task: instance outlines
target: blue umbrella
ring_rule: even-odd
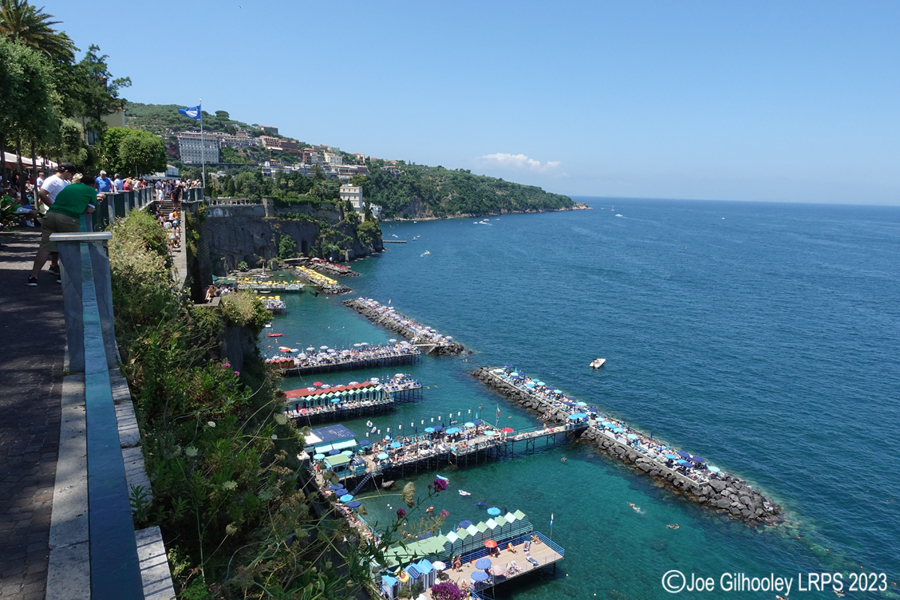
[[[697,456],[696,455],[691,457],[691,461],[692,461],[699,464],[701,463],[705,463],[706,461],[703,457]]]
[[[445,433],[449,435],[455,434],[460,432],[460,429],[456,427],[452,427],[447,429]]]
[[[385,453],[381,453],[377,455],[377,458],[380,460],[384,460],[388,459],[388,455]]]
[[[487,505],[483,502],[477,502],[473,505],[481,507],[485,506]]]
[[[442,431],[444,429],[442,425],[438,425],[434,427],[434,429],[437,433],[438,432]]]
[[[342,454],[346,456],[351,457],[353,456],[353,451],[349,450],[345,450],[341,452],[343,453]]]
[[[364,440],[358,443],[358,445],[361,447],[365,447],[371,445],[370,441],[368,440]]]
[[[426,427],[425,430],[426,433],[433,433],[435,432],[435,428],[433,427]]]
[[[471,577],[474,581],[478,582],[485,581],[489,578],[488,574],[483,571],[476,571],[472,573]]]
[[[664,455],[666,459],[674,460],[678,458],[676,455],[670,454],[666,454]]]
[[[401,446],[402,445],[398,442],[392,442],[390,445],[391,448],[400,448]]]
[[[688,453],[684,451],[678,451],[677,454],[683,458],[686,459],[690,459],[691,457],[692,456]]]
[[[335,490],[340,489],[344,486],[340,485],[337,485],[331,484],[329,486],[331,490]]]
[[[615,429],[614,427],[614,432],[617,433],[624,433],[624,429],[620,428],[621,427],[616,427]]]
[[[475,567],[482,570],[490,568],[492,563],[488,558],[484,557],[477,560],[475,564]]]
[[[313,457],[314,460],[319,461],[325,458],[325,456],[324,454],[316,453]]]
[[[556,389],[555,388],[554,393],[559,394],[563,394],[562,390]]]
[[[483,424],[483,421],[478,419],[477,419],[473,421],[474,425],[478,426],[479,425]]]
[[[708,469],[711,473],[719,473],[722,471],[717,467],[713,466],[709,466]]]
[[[692,464],[691,463],[685,460],[678,460],[677,462],[676,460],[676,464],[683,466],[689,466]]]
[[[489,431],[485,431],[484,434],[486,436],[491,437],[495,435],[495,432],[492,430],[487,430]]]
[[[464,520],[459,523],[459,527],[464,528],[466,528],[474,524],[469,520]]]
[[[535,384],[533,383],[525,383],[526,387],[533,388],[535,387]]]
[[[340,497],[339,500],[344,503],[349,502],[353,500],[353,496],[350,494],[345,494]]]
[[[577,405],[582,407],[586,407],[587,405],[587,403],[580,401],[576,402]]]
[[[339,452],[341,451],[334,449],[333,449],[328,452],[328,455],[333,456],[341,453]]]
[[[514,377],[518,377],[520,376],[517,372],[513,372],[509,374],[511,375],[509,376]]]
[[[355,500],[345,505],[350,508],[357,508],[361,505],[361,501]]]
[[[629,434],[628,433],[627,438],[631,440],[636,440],[637,438],[638,437],[634,434]]]
[[[346,489],[342,487],[342,488],[339,489],[334,491],[335,495],[339,497],[343,496],[349,493]]]
[[[493,516],[497,516],[501,513],[500,509],[495,507],[490,507],[487,511],[489,515]]]
[[[331,400],[331,404],[332,403],[336,404],[341,402],[341,399],[337,398],[335,398]]]
[[[467,422],[463,425],[467,428],[471,428],[475,427],[475,423],[473,422]]]

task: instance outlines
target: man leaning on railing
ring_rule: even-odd
[[[81,231],[80,216],[84,214],[89,214],[93,212],[95,203],[103,200],[104,194],[98,193],[90,186],[80,183],[73,183],[61,190],[42,221],[42,234],[40,246],[34,262],[32,271],[27,281],[27,285],[31,287],[37,287],[37,277],[50,255],[57,252],[57,244],[49,240],[52,233],[71,233]],[[57,284],[62,282],[57,274]]]

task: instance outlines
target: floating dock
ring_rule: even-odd
[[[354,310],[371,321],[403,337],[424,350],[426,354],[443,355],[456,355],[461,353],[465,350],[464,346],[448,337],[439,334],[432,329],[418,323],[395,311],[393,307],[383,305],[373,300],[358,298],[343,301],[343,305]]]
[[[570,418],[573,411],[586,410],[589,415],[589,427],[583,437],[595,442],[600,450],[630,465],[642,472],[661,479],[677,491],[694,501],[748,522],[772,523],[780,521],[781,507],[752,488],[746,481],[721,471],[715,467],[704,468],[705,460],[682,451],[678,451],[659,441],[651,438],[621,422],[581,407],[572,398],[550,393],[554,400],[548,399],[547,386],[529,386],[527,378],[513,377],[509,369],[482,367],[473,372],[473,376],[507,398],[527,408],[539,411],[549,420],[558,421]]]
[[[353,419],[386,412],[393,410],[395,404],[422,400],[422,387],[418,381],[408,378],[401,380],[392,379],[383,384],[370,381],[361,383],[353,382],[349,384],[332,387],[309,387],[285,392],[287,409],[284,414],[301,426],[346,419]]]

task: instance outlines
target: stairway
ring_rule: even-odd
[[[350,493],[350,494],[354,496],[374,477],[374,473],[368,472],[363,478]]]

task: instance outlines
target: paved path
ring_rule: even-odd
[[[44,599],[49,550],[48,546],[52,501],[58,451],[60,424],[60,405],[65,337],[61,287],[46,269],[41,273],[37,289],[25,285],[40,238],[39,230],[0,232],[0,241],[10,246],[0,250],[0,393],[0,598]]]

